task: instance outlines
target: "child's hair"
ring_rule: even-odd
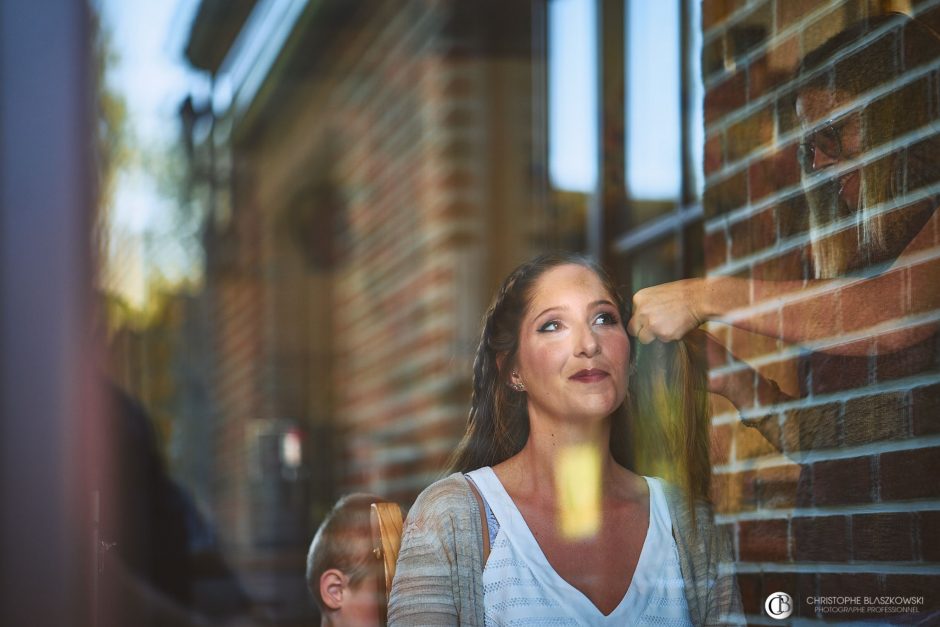
[[[349,579],[349,586],[356,586],[371,575],[378,575],[381,563],[372,554],[371,504],[385,502],[383,498],[364,493],[353,493],[340,498],[321,524],[312,540],[307,557],[306,576],[308,588],[321,611],[326,609],[320,593],[320,580],[324,572],[330,569],[338,569]]]

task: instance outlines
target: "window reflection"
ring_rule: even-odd
[[[681,114],[681,30],[679,0],[652,1],[627,1],[626,24],[626,103],[627,133],[626,178],[628,194],[635,200],[680,200],[682,180],[682,130],[684,126]]]

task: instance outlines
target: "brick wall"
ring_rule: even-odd
[[[753,368],[778,384],[786,396],[748,401],[740,416],[761,428],[744,426],[737,412],[725,405],[713,419],[714,494],[720,521],[733,531],[739,579],[749,620],[768,623],[762,604],[768,594],[782,590],[797,599],[797,615],[810,619],[825,617],[805,601],[807,596],[904,594],[926,596],[922,610],[940,610],[939,512],[940,506],[940,427],[936,341],[938,284],[934,267],[940,254],[935,215],[939,180],[933,166],[939,115],[940,40],[928,30],[940,31],[940,2],[704,0],[702,14],[705,97],[705,250],[708,275],[791,282],[792,292],[762,299],[760,288],[751,291],[750,305],[733,314],[738,326],[710,323],[710,329],[734,354],[713,367],[712,377],[727,377]],[[859,117],[863,142],[850,156],[849,133],[841,126],[844,153],[852,158],[801,175],[799,144],[830,117]],[[814,259],[832,248],[853,259],[829,274],[876,282],[879,319],[872,321],[843,286],[818,282],[826,268]],[[883,217],[887,242],[880,256],[859,239],[864,219],[833,201],[851,181],[840,176],[862,179],[862,205]],[[878,26],[800,80],[795,73],[804,56],[861,19]],[[799,122],[793,100],[810,82],[827,90],[853,84],[835,111]],[[850,57],[871,54],[881,48],[889,70],[856,72]],[[811,340],[779,339],[795,326],[819,330]],[[876,203],[867,195],[889,176],[891,190]],[[780,334],[759,335],[740,329],[755,320]],[[852,359],[830,356],[851,341],[862,355]],[[879,22],[888,9],[910,11],[916,23],[899,17]],[[884,617],[870,612],[824,616],[831,620]],[[886,331],[900,329],[915,339],[894,345]]]
[[[347,486],[374,490],[408,502],[441,472],[465,425],[469,399],[471,363],[481,316],[497,279],[532,252],[542,227],[534,202],[532,150],[530,15],[524,2],[514,8],[488,3],[379,2],[353,38],[341,43],[335,67],[340,78],[330,96],[335,129],[347,149],[337,158],[337,181],[348,201],[335,280],[335,367],[336,421],[346,433],[349,455]]]

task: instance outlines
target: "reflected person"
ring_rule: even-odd
[[[345,496],[338,500],[319,527],[309,547],[306,569],[307,587],[321,614],[321,627],[372,627],[381,624],[382,605],[384,601],[384,578],[380,589],[381,565],[372,552],[371,504],[385,501],[371,494],[356,493]]]

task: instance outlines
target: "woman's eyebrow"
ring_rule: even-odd
[[[563,311],[569,308],[566,306],[554,306],[546,309],[541,312],[537,315],[536,315],[534,319],[538,319],[539,318],[547,313],[555,311]]]
[[[565,311],[569,309],[567,306],[553,306],[544,310],[535,316],[534,319],[537,319],[549,312],[558,311]],[[593,308],[606,305],[614,307],[616,306],[610,301],[605,299],[601,299],[590,303],[588,307]]]

